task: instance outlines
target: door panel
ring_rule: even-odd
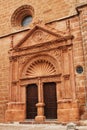
[[[37,85],[35,84],[31,84],[27,86],[26,93],[27,97],[26,104],[26,118],[29,119],[34,119],[37,114],[37,111],[36,104],[38,101],[38,96]]]
[[[44,83],[44,87],[43,85],[44,91],[44,95],[45,109],[45,115],[47,119],[56,119],[57,117],[57,104],[56,91],[56,84],[53,82],[49,83]]]

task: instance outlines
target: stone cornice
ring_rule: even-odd
[[[38,44],[31,46],[29,46],[21,48],[13,48],[14,51],[19,52],[17,51],[22,51],[26,50],[40,47],[44,46],[48,44],[49,45],[53,43],[54,45],[54,43],[58,43],[69,40],[69,39],[73,39],[74,38],[73,35],[69,35],[71,36],[66,36],[62,38],[57,39],[43,43]],[[62,45],[63,47],[62,43],[61,45],[58,46],[61,46]],[[66,45],[68,45],[67,43]]]

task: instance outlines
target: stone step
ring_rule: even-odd
[[[0,122],[0,130],[67,130],[67,126],[65,125],[51,124],[26,124],[28,125],[24,124],[20,124],[17,122],[12,123],[14,124],[1,124]],[[87,130],[87,126],[76,126],[76,130]]]
[[[21,124],[59,124],[57,120],[46,120],[43,122],[37,122],[34,120],[26,120],[22,122],[18,122]]]

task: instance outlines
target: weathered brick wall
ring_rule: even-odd
[[[73,45],[73,50],[74,64],[75,81],[76,87],[76,91],[77,97],[79,101],[80,113],[81,115],[84,111],[85,101],[85,73],[83,70],[83,73],[79,74],[76,72],[76,67],[80,65],[81,66],[82,66],[84,70],[84,56],[83,47],[82,43],[83,44],[81,31],[80,28],[79,17],[77,16],[72,19],[71,20],[71,32],[74,36]]]
[[[67,1],[69,0],[65,0],[57,1],[59,0],[54,0],[50,2],[50,0],[43,1],[35,0],[37,1],[33,0],[25,0],[19,1],[21,0],[14,0],[16,1],[12,0],[11,1],[6,0],[2,1],[2,0],[0,2],[0,36],[6,35],[11,33],[13,32],[15,32],[19,31],[19,29],[15,28],[12,27],[11,22],[11,17],[15,10],[21,6],[24,5],[31,5],[34,9],[35,12],[33,22],[36,22],[38,18],[42,20],[46,23],[52,22],[52,21],[65,18],[66,17],[67,17],[77,14],[77,12],[75,8],[76,6],[85,4],[86,2],[87,4],[87,0],[73,0]],[[20,30],[24,30],[26,28],[21,28]]]
[[[14,0],[16,1],[12,0],[11,1],[6,0],[2,1],[2,0],[0,2],[0,35],[5,35],[9,33],[18,31],[18,29],[12,28],[11,23],[11,17],[15,10],[21,6],[24,5],[30,5],[34,8],[35,12],[33,22],[36,22],[38,18],[39,19],[43,20],[45,22],[49,22],[53,21],[57,19],[60,19],[64,17],[70,16],[76,13],[74,5],[75,1],[76,0],[69,0],[71,1],[65,0],[60,0],[62,1],[54,0],[53,1],[47,0],[45,1],[41,0],[43,1],[38,0],[34,1],[36,0]],[[21,30],[25,29],[23,28],[19,29]]]
[[[76,71],[76,67],[80,65],[84,68],[85,68],[84,60],[84,56],[83,43],[81,30],[80,25],[79,16],[74,16],[74,17],[64,20],[57,22],[52,23],[47,26],[49,26],[59,30],[65,32],[65,34],[69,34],[69,31],[74,37],[74,38],[72,42],[73,42],[73,56],[74,68],[75,78],[76,92],[77,98],[79,101],[80,113],[81,115],[84,111],[85,101],[85,72],[81,73],[83,74],[78,74]]]
[[[5,115],[6,105],[7,101],[0,101],[0,122],[4,122],[5,120]]]
[[[76,2],[79,6],[80,5],[87,3],[87,0],[76,0]]]
[[[9,55],[10,45],[11,47],[12,36],[10,35],[11,36],[4,37],[0,39],[0,122],[4,122],[4,116],[6,107],[6,103],[9,101],[10,95],[10,73],[9,75],[10,71],[10,66]],[[14,39],[15,37],[14,41],[14,44],[18,43],[21,39],[25,36],[26,32],[22,32],[21,34],[19,33],[20,34],[15,34]]]
[[[72,15],[77,13],[74,5],[75,4],[76,0],[69,0],[71,1],[66,0],[62,0],[58,2],[58,0],[54,0],[50,2],[50,0],[45,0],[48,2],[36,0],[38,1],[32,0],[14,0],[9,1],[5,0],[3,1],[1,0],[0,3],[0,36],[5,35],[12,33],[20,31],[16,28],[13,28],[11,25],[11,17],[14,11],[22,5],[28,4],[34,7],[35,11],[35,16],[34,21],[37,21],[37,19],[41,19],[46,23],[48,23],[47,25],[48,26],[57,30],[65,32],[66,34],[71,33],[73,36],[74,34],[73,47],[73,51],[74,65],[75,79],[77,98],[79,99],[80,105],[80,110],[82,115],[84,107],[85,101],[85,75],[87,72],[87,67],[86,69],[87,63],[85,62],[84,64],[84,57],[83,52],[85,55],[85,61],[87,61],[86,48],[87,41],[86,34],[87,36],[87,31],[85,28],[87,25],[86,21],[87,17],[86,11],[87,9],[83,7],[82,9],[82,13],[80,15],[80,20],[78,15],[71,18],[69,18],[69,26],[68,23],[67,19],[63,19],[65,20],[53,22],[51,21],[54,21],[58,19],[64,18],[68,16],[72,16]],[[8,102],[9,98],[9,84],[10,86],[9,79],[9,69],[10,71],[9,64],[9,56],[8,52],[10,47],[11,40],[11,36],[7,36],[0,39],[0,122],[3,122],[4,120],[4,114],[6,107],[6,102]],[[23,38],[26,32],[24,33],[19,33],[14,36],[14,44],[17,44],[18,41]],[[86,71],[81,74],[77,74],[76,71],[76,66],[79,66],[77,65],[82,65]],[[77,0],[77,1],[80,4],[84,3],[83,2],[83,0]],[[84,2],[87,2],[87,0],[84,0]],[[22,30],[26,28],[24,28],[19,29]],[[50,22],[52,22],[53,23],[48,24]],[[81,30],[81,26],[82,28],[82,33]],[[84,50],[85,48],[85,52]]]
[[[84,57],[84,65],[85,63],[84,71],[86,76],[85,83],[85,89],[86,103],[86,109],[87,107],[87,6],[83,6],[85,7],[80,8],[82,7],[78,7],[78,10],[80,14],[79,17],[80,21],[80,25],[82,36],[83,45]]]
[[[9,38],[3,38],[5,39],[0,39],[0,122],[3,122],[4,120],[4,114],[6,102],[8,101],[9,93],[8,94],[9,90],[9,64],[8,53],[10,42],[9,43]]]

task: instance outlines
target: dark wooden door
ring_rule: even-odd
[[[30,84],[32,85],[28,85],[26,91],[27,98],[26,103],[26,118],[29,119],[34,119],[37,114],[36,102],[37,104],[38,102],[38,94],[37,85],[35,84]]]
[[[56,91],[56,84],[53,82],[49,83],[44,83],[44,87],[43,85],[44,91],[44,95],[45,109],[45,115],[47,119],[56,119],[57,117],[57,104]]]

